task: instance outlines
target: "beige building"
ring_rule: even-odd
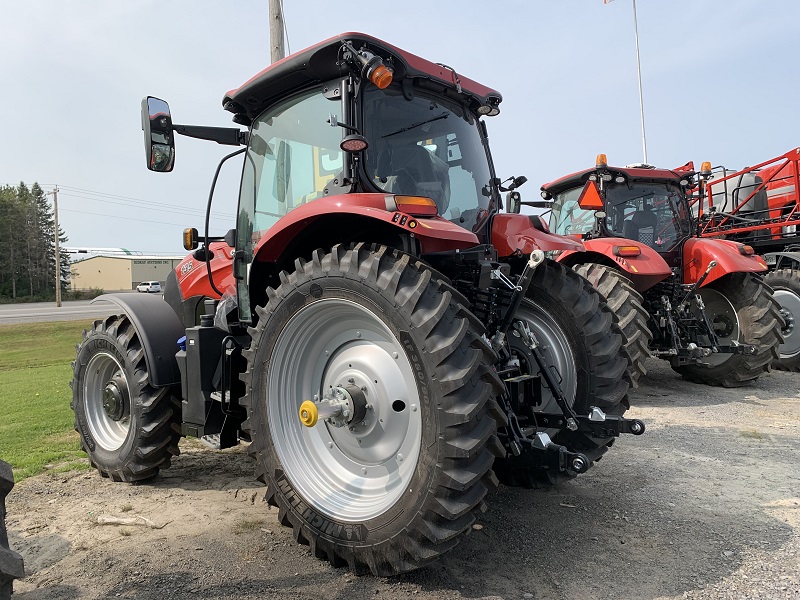
[[[175,269],[184,257],[142,256],[97,256],[71,263],[71,290],[76,291],[81,290],[100,289],[108,291],[134,290],[138,284],[144,281],[159,281],[163,285],[169,272]]]

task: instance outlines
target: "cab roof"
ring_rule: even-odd
[[[456,96],[461,95],[467,103],[478,106],[491,101],[497,105],[503,99],[500,93],[455,72],[450,68],[434,63],[363,33],[348,32],[330,38],[291,55],[271,65],[237,88],[229,91],[223,98],[223,108],[235,114],[234,121],[246,124],[276,100],[307,86],[345,76],[351,69],[339,59],[343,40],[348,40],[357,50],[365,45],[373,52],[386,60],[390,58],[395,81],[407,78],[430,80],[443,85],[449,95]]]
[[[694,171],[682,170],[672,170],[649,167],[619,167],[609,166],[602,169],[613,176],[624,175],[626,179],[647,182],[671,182],[676,183],[693,175]],[[541,186],[541,190],[553,196],[567,190],[584,186],[590,175],[599,172],[596,167],[568,175]]]

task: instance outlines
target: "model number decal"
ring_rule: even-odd
[[[180,266],[180,269],[181,275],[185,276],[187,274],[193,269],[193,263],[194,262],[190,261]]]

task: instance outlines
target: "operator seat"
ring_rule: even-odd
[[[449,205],[450,188],[449,169],[447,164],[421,145],[416,144],[393,149],[391,159],[391,174],[395,176],[391,191],[396,194],[425,196],[431,198],[435,201],[440,215],[445,213]]]
[[[624,237],[641,243],[651,247],[655,248],[656,230],[658,222],[658,216],[647,207],[645,209],[634,212],[630,220],[624,222],[623,231]]]

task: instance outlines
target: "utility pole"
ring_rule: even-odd
[[[269,17],[270,21],[269,28],[270,50],[270,57],[271,63],[275,63],[285,57],[284,32],[284,20],[281,0],[269,0]]]
[[[59,230],[57,196],[58,190],[57,185],[51,193],[53,195],[54,215],[54,221],[55,231],[54,235],[55,247],[55,273],[56,295],[56,306],[61,308],[62,304],[61,297],[60,264]]]

